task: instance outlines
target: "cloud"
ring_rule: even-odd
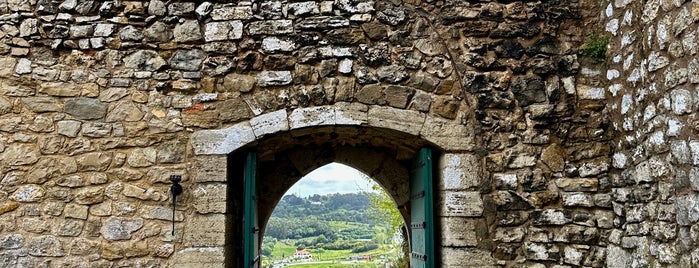
[[[331,163],[315,170],[305,176],[288,190],[286,194],[295,194],[298,196],[304,197],[316,194],[323,195],[335,193],[354,193],[369,190],[374,183],[373,181],[367,181],[362,173],[355,169],[348,166],[336,163]]]

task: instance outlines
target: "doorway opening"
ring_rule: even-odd
[[[404,218],[397,205],[388,193],[367,175],[351,167],[334,162],[321,167],[307,174],[286,191],[284,195],[276,205],[266,225],[260,252],[262,261],[262,267],[282,267],[287,266],[312,267],[408,267],[408,248]]]
[[[289,188],[305,175],[318,168],[332,162],[345,163],[369,175],[387,191],[390,197],[402,208],[401,215],[406,223],[407,234],[410,251],[409,260],[411,267],[422,268],[436,267],[435,230],[437,230],[434,211],[433,157],[431,148],[424,147],[415,152],[412,158],[400,160],[393,154],[371,148],[360,148],[348,146],[335,146],[328,148],[299,148],[276,155],[268,160],[262,157],[258,158],[258,153],[253,151],[242,152],[229,156],[229,170],[232,170],[228,196],[229,204],[228,216],[227,248],[229,256],[241,256],[240,260],[232,258],[233,263],[226,262],[231,265],[238,263],[237,267],[262,267],[262,236],[274,209]]]

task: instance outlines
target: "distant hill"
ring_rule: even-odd
[[[296,239],[319,236],[321,234],[331,241],[334,241],[338,234],[338,230],[333,230],[329,223],[334,222],[360,223],[372,226],[377,224],[375,220],[369,216],[368,207],[370,206],[369,195],[374,193],[346,193],[344,194],[315,195],[303,198],[295,195],[287,195],[282,198],[275,209],[269,221],[266,229],[265,236],[272,237],[278,239]],[[357,239],[358,237],[350,237]]]

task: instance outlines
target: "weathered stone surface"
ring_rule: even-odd
[[[198,21],[194,20],[185,20],[184,22],[176,25],[173,32],[174,41],[182,43],[191,42],[199,40],[203,38],[199,25]]]
[[[151,148],[141,149],[139,148],[132,151],[129,155],[127,159],[127,163],[132,167],[145,167],[150,166],[156,163],[157,155],[157,150]]]
[[[100,251],[100,242],[83,238],[76,238],[69,244],[69,253],[75,255],[84,255],[95,254]]]
[[[515,80],[510,87],[516,98],[520,106],[527,106],[534,103],[539,103],[543,102],[547,100],[545,92],[545,88],[544,81],[540,77],[536,76],[529,76],[525,77],[520,77]]]
[[[200,68],[202,63],[206,57],[206,54],[201,50],[195,49],[190,50],[180,50],[176,51],[173,55],[168,61],[170,66],[175,69],[187,71],[198,71]]]
[[[5,213],[10,212],[16,209],[20,206],[20,204],[16,202],[11,202],[5,201],[0,203],[0,215],[4,214]]]
[[[414,135],[419,134],[423,127],[425,115],[415,111],[410,111],[393,109],[379,106],[371,106],[368,113],[369,125],[372,126],[393,129]]]
[[[28,165],[33,164],[39,161],[38,152],[33,148],[29,146],[15,143],[6,146],[3,154],[0,154],[0,162],[6,165],[18,166],[21,165]]]
[[[225,237],[221,236],[220,233],[225,232],[226,224],[226,217],[222,214],[211,214],[209,215],[200,215],[189,217],[187,220],[187,226],[191,228],[186,229],[183,239],[183,243],[188,246],[199,247],[210,247],[223,246],[225,241]]]
[[[88,205],[100,203],[104,200],[105,196],[104,197],[105,189],[102,187],[86,187],[79,190],[75,195],[75,202],[82,205]]]
[[[22,236],[17,234],[9,234],[0,239],[0,248],[5,249],[15,249],[22,248],[24,245],[24,240]]]
[[[203,185],[198,187],[193,190],[193,196],[194,198],[193,205],[198,213],[202,214],[217,213],[225,213],[226,209],[226,192],[227,186],[224,184],[210,184],[208,185]]]
[[[201,265],[214,268],[223,268],[225,263],[224,247],[189,247],[176,252],[172,255],[174,266],[172,267],[182,268]]]
[[[460,247],[473,247],[477,245],[478,237],[477,231],[478,229],[478,224],[476,220],[459,217],[445,217],[441,219],[441,232],[444,234],[441,238],[441,246]]]
[[[161,21],[157,21],[144,30],[144,35],[146,40],[149,41],[162,42],[166,42],[170,41],[173,37],[173,33],[169,26]]]
[[[253,132],[255,136],[260,137],[265,135],[288,130],[289,128],[289,123],[287,117],[287,112],[284,110],[280,110],[275,112],[274,112],[255,117],[250,120],[250,124]]]
[[[140,229],[143,225],[143,219],[111,218],[105,222],[100,231],[100,232],[104,238],[111,241],[124,240],[130,239],[132,233]]]
[[[480,181],[479,174],[481,174],[480,163],[476,156],[469,154],[445,154],[440,159],[439,169],[441,170],[440,189],[443,190],[465,190],[472,189],[480,185]]]
[[[167,221],[171,221],[173,218],[173,212],[171,207],[149,206],[144,206],[141,210],[140,216],[146,219],[154,219]],[[174,220],[179,222],[183,221],[184,217],[182,211],[175,211]]]
[[[531,218],[534,219],[534,225],[561,225],[566,224],[572,222],[572,219],[568,212],[560,210],[550,209],[545,210],[537,211],[532,212]]]
[[[215,22],[210,22],[205,25],[204,39],[208,42],[212,41],[233,40],[241,39],[243,32],[243,22],[236,20],[235,21]]]
[[[49,235],[45,235],[36,238],[30,241],[28,245],[28,254],[35,256],[60,257],[65,255],[65,253],[62,244],[58,238],[54,236]]]
[[[64,217],[68,218],[72,218],[86,220],[88,216],[88,211],[89,207],[85,205],[71,204],[67,204],[63,210],[63,213]]]
[[[88,153],[77,156],[76,159],[77,167],[79,171],[105,171],[109,166],[111,162],[112,158],[112,154],[108,153]]]
[[[232,73],[225,76],[223,80],[223,84],[226,90],[231,90],[243,92],[248,92],[252,90],[255,84],[255,79],[253,76],[233,73]]]
[[[160,57],[158,53],[152,50],[139,50],[123,58],[124,63],[127,68],[143,71],[157,71],[164,67],[167,63],[164,59]]]
[[[482,250],[476,248],[462,247],[457,248],[447,247],[441,255],[441,262],[444,267],[496,267],[496,261],[488,251]]]
[[[135,198],[141,200],[148,201],[146,200],[158,201],[167,199],[167,196],[158,192],[156,189],[150,188],[145,189],[131,184],[125,184],[123,188],[122,194],[125,196]]]
[[[77,119],[86,120],[103,118],[106,114],[106,105],[103,103],[97,100],[89,98],[75,98],[70,100],[65,103],[64,108],[65,113],[69,114]]]
[[[558,172],[563,171],[565,158],[565,152],[559,145],[553,144],[543,150],[541,156],[543,162],[550,168],[554,171]]]
[[[293,30],[293,25],[291,20],[269,20],[267,21],[258,21],[252,22],[248,24],[248,31],[250,35],[278,35],[291,33]]]
[[[314,126],[332,125],[336,124],[335,112],[332,107],[324,106],[319,107],[315,107],[299,109],[293,111],[289,116],[289,126],[291,130],[295,129]]]
[[[196,154],[226,154],[255,140],[256,135],[255,135],[249,122],[244,122],[232,126],[228,128],[219,130],[205,130],[193,133],[191,138],[193,147]]]
[[[471,217],[477,217],[482,215],[483,211],[483,202],[479,192],[467,192],[463,191],[459,192],[447,191],[445,192],[441,192],[440,197],[439,215],[442,216]]]
[[[292,82],[292,75],[290,71],[264,71],[259,74],[256,78],[258,86],[265,87],[272,86],[287,85]]]
[[[26,185],[22,185],[9,197],[13,200],[19,202],[39,202],[45,197],[46,193],[45,189],[37,185],[30,184]]]
[[[346,18],[338,16],[316,16],[301,20],[298,24],[297,22],[294,28],[304,30],[319,30],[335,28],[349,26],[349,20]]]

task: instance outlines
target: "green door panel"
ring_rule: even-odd
[[[414,268],[435,268],[434,236],[433,202],[432,153],[429,148],[422,148],[412,160],[410,176],[410,190],[411,198],[410,202],[411,214],[410,226],[411,230],[411,266]]]
[[[256,194],[256,154],[252,152],[247,154],[244,171],[245,204],[243,222],[244,256],[244,263],[243,267],[260,267],[260,262],[261,262],[259,254],[260,242],[260,229],[258,225]]]

